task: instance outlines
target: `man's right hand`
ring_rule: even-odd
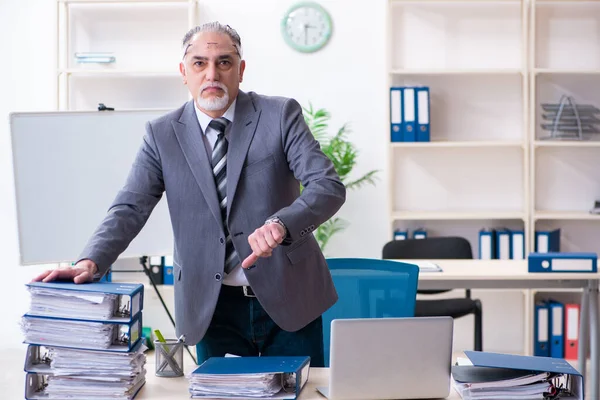
[[[38,281],[49,282],[57,279],[66,280],[72,279],[74,283],[78,284],[92,281],[94,274],[98,272],[98,268],[95,262],[88,259],[77,262],[76,265],[64,268],[60,268],[52,270],[48,270],[35,277],[32,281]]]

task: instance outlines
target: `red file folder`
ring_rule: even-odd
[[[565,336],[564,347],[565,345],[564,353],[565,359],[574,360],[578,358],[579,327],[580,309],[580,304],[565,304],[565,318],[564,316],[565,324],[565,328],[564,330]]]

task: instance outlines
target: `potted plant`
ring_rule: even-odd
[[[357,179],[350,176],[350,175],[357,161],[358,152],[354,145],[347,138],[348,128],[348,124],[344,124],[333,136],[327,133],[328,123],[331,117],[329,112],[324,109],[314,109],[310,102],[308,107],[303,107],[303,112],[304,118],[309,128],[313,135],[320,144],[321,148],[324,153],[332,162],[340,178],[348,190],[357,189],[367,184],[375,185],[376,175],[379,170],[372,170]],[[332,236],[344,230],[348,225],[347,221],[335,216],[330,219],[318,227],[314,234],[323,252],[324,252]]]

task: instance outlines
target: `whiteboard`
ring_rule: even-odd
[[[167,110],[133,111],[14,113],[10,115],[13,169],[16,199],[20,264],[25,265],[75,261],[94,231],[103,219],[115,197],[124,184],[136,154],[142,142],[147,121],[165,114]],[[145,226],[119,258],[172,254],[173,248],[172,230],[164,193]]]

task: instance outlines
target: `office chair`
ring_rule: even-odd
[[[338,301],[323,314],[324,366],[329,367],[330,338],[331,324],[332,319],[365,318],[385,318],[414,317],[419,271],[417,265],[386,260],[354,258],[329,258],[327,261],[338,296]]]
[[[432,238],[397,240],[386,243],[382,252],[382,259],[473,259],[472,250],[470,244],[464,237],[434,237]],[[416,300],[415,316],[450,316],[454,318],[459,318],[473,313],[475,318],[474,329],[474,349],[482,352],[482,305],[480,300],[471,298],[471,290],[467,289],[465,298],[460,298],[429,300]],[[418,294],[434,294],[446,292],[450,290],[419,290]]]

